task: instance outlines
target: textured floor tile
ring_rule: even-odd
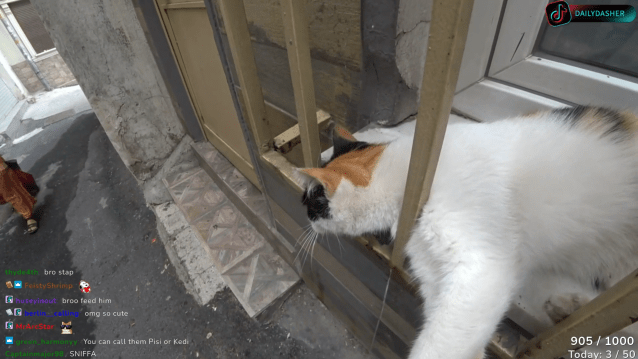
[[[165,180],[167,187],[188,221],[208,247],[207,254],[214,265],[250,316],[254,316],[274,301],[299,280],[297,274],[274,251],[262,236],[241,213],[215,184],[204,170],[197,170],[176,174]],[[251,183],[224,157],[216,150],[208,150],[211,146],[197,145],[207,150],[202,152],[202,156],[206,159],[218,176],[223,179],[242,201],[266,222],[268,214],[267,203],[259,190]]]
[[[178,172],[172,173],[165,177],[164,181],[165,181],[167,187],[170,188],[186,180],[198,172],[202,169],[197,167],[190,170],[183,172]]]
[[[256,312],[260,312],[273,301],[297,282],[298,278],[297,274],[269,247],[255,252],[253,255],[240,262],[231,269],[221,275],[242,300]]]
[[[212,168],[216,173],[224,178],[230,173],[234,170],[234,166],[220,153],[216,151],[211,152],[211,159],[209,162]]]
[[[225,273],[242,260],[249,256],[257,250],[265,245],[265,241],[261,235],[243,218],[238,218],[232,225],[226,224],[225,230],[220,230],[219,225],[216,233],[208,239],[208,243],[219,270],[223,273]]]

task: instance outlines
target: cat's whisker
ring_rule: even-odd
[[[310,248],[315,237],[316,237],[316,233],[313,233],[305,247],[306,254],[305,252],[304,258],[302,262],[302,268],[304,267],[309,253],[310,252]]]
[[[312,234],[315,233],[312,231],[307,232],[304,237],[299,243],[300,247],[294,260],[292,261],[295,262],[299,256],[303,251],[304,248],[306,244],[310,239]]]
[[[346,249],[342,247],[344,246],[342,245],[339,237],[338,234],[335,233],[335,235],[338,241],[340,252],[340,256],[343,257],[342,249],[344,250]]]
[[[311,230],[312,230],[311,224],[307,224],[309,225],[303,227],[304,231],[302,233],[299,237],[303,236],[306,233]]]
[[[306,250],[306,254],[304,259],[302,267],[305,266],[305,262],[307,259],[310,254],[311,265],[312,263],[312,257],[311,250],[314,246],[314,242],[315,243],[318,236],[318,232],[314,232],[314,235],[308,245]],[[312,266],[311,269],[312,271]]]
[[[303,236],[305,240],[305,236],[307,236],[312,229],[313,228],[310,227],[306,228],[302,233],[297,239],[297,241],[295,245],[296,246],[301,244],[302,240],[300,242],[301,237]]]
[[[312,238],[314,238],[314,234],[310,239],[305,247],[305,253],[302,262],[302,268],[306,267],[305,266],[305,262],[306,262],[309,251],[310,246],[312,242]]]
[[[311,263],[311,270],[312,272],[312,268],[314,253],[314,249],[317,243],[317,241],[315,240],[312,246],[310,257]]]
[[[308,237],[308,238],[305,242],[302,248],[302,251],[305,251],[305,256],[302,252],[302,254],[304,257],[303,261],[302,262],[302,268],[304,267],[306,258],[307,258],[312,243],[316,237],[317,233],[313,231]]]

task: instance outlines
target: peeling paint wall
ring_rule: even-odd
[[[126,165],[137,179],[142,182],[152,179],[159,171],[185,135],[185,130],[175,111],[135,12],[132,2],[128,0],[31,0],[40,15],[58,50],[78,81],[111,141]]]
[[[364,0],[363,22],[362,27],[364,42],[365,75],[363,84],[362,113],[370,120],[386,126],[394,126],[416,115],[419,107],[419,96],[428,45],[432,12],[432,0]]]
[[[407,85],[412,89],[420,89],[422,80],[426,56],[432,9],[432,0],[400,0],[397,24],[396,53],[397,65],[402,76]]]
[[[339,122],[352,130],[356,130],[372,122],[390,126],[400,123],[416,114],[418,106],[418,93],[421,82],[429,32],[432,0],[306,0],[306,10],[309,21],[311,54],[317,106],[327,111]],[[295,114],[294,99],[286,50],[281,12],[278,0],[244,0],[250,33],[252,38],[258,72],[265,99],[290,113]],[[223,46],[227,47],[227,41],[223,35]]]
[[[361,27],[363,42],[363,73],[362,94],[359,113],[368,122],[374,122],[391,127],[417,114],[420,84],[422,80],[428,41],[431,14],[432,0],[362,0],[362,22]]]
[[[309,38],[317,107],[329,112],[337,121],[353,130],[363,127],[366,123],[361,122],[358,112],[361,84],[361,34],[360,30],[361,16],[361,0],[306,0],[306,8],[309,24]],[[294,115],[296,111],[289,65],[284,38],[283,20],[279,0],[243,0],[252,41],[258,73],[265,100]],[[228,48],[225,32],[222,32],[222,45]],[[223,19],[219,20],[223,28]]]

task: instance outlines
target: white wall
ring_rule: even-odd
[[[9,64],[11,66],[15,65],[25,60],[14,41],[9,34],[5,27],[0,22],[0,53],[2,53]]]

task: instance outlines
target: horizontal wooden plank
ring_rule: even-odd
[[[583,337],[604,338],[636,322],[638,317],[638,268],[615,285],[586,304],[559,323],[528,342],[515,358],[522,359],[552,359],[567,354],[568,350],[574,350],[583,346],[580,345],[572,345],[571,337]]]
[[[173,2],[163,5],[162,8],[167,9],[181,9],[206,8],[204,1],[200,1],[195,1],[177,2]]]
[[[276,151],[285,154],[289,152],[297,145],[301,143],[301,140],[299,126],[296,124],[279,135],[275,137],[274,142],[274,147]],[[326,112],[322,110],[317,110],[317,123],[319,127],[319,130],[323,130],[328,126],[331,116]]]

